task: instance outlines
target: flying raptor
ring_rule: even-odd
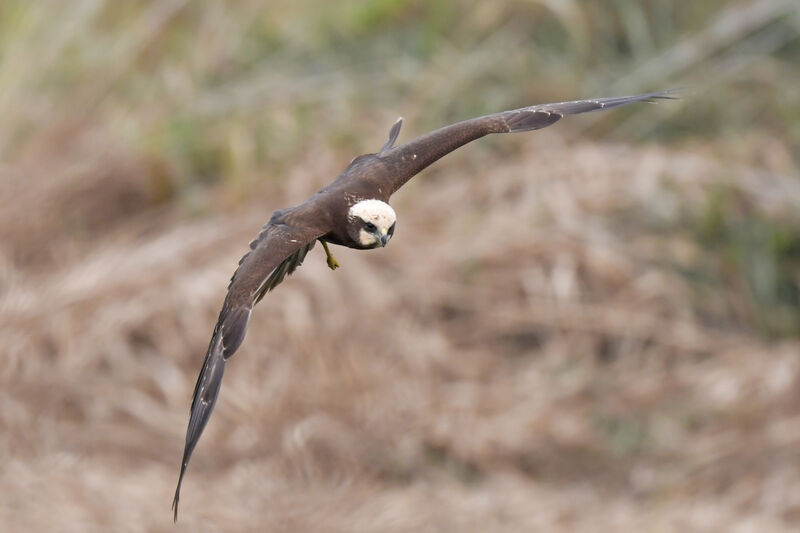
[[[194,391],[180,472],[172,506],[176,521],[181,485],[190,457],[211,414],[218,396],[226,364],[242,343],[254,305],[297,268],[317,241],[322,243],[331,270],[340,266],[330,252],[329,243],[356,249],[370,249],[384,247],[395,233],[396,213],[388,203],[391,196],[411,178],[437,160],[465,144],[489,134],[523,132],[547,127],[567,115],[614,108],[637,102],[652,102],[674,98],[671,90],[636,95],[536,105],[475,118],[441,128],[399,146],[394,147],[403,119],[398,119],[389,132],[388,140],[379,152],[356,157],[337,179],[300,205],[276,211],[250,244],[250,251],[243,256],[232,278]]]

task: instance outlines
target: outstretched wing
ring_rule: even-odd
[[[173,502],[174,521],[177,517],[181,485],[190,458],[215,406],[227,360],[233,355],[243,341],[253,306],[268,292],[274,288],[300,265],[308,252],[320,237],[328,231],[320,221],[311,216],[294,216],[278,213],[262,229],[257,238],[250,243],[251,250],[242,258],[231,280],[225,300],[212,336],[204,362],[194,391],[180,472]]]
[[[544,104],[497,113],[464,121],[441,128],[397,147],[390,149],[384,148],[378,156],[387,167],[391,182],[390,187],[393,194],[412,177],[440,158],[463,145],[488,134],[521,132],[544,128],[556,122],[567,115],[610,109],[638,102],[654,102],[667,99],[675,99],[676,89],[630,96],[594,99]],[[393,127],[388,146],[398,136],[399,122]]]

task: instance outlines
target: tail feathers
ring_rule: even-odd
[[[386,143],[381,149],[379,154],[382,155],[393,147],[396,140],[399,134],[403,121],[402,117],[399,117],[394,124],[390,130],[389,137]]]
[[[243,305],[229,310],[226,305],[223,310],[212,338],[200,375],[196,384],[191,409],[180,473],[172,505],[175,521],[177,521],[178,506],[183,478],[193,451],[212,413],[217,400],[227,360],[240,346],[244,338],[249,320],[251,308]]]

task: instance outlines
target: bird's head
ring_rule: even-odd
[[[348,214],[348,232],[353,239],[365,248],[375,248],[385,246],[394,233],[396,218],[395,210],[385,202],[375,199],[359,201],[350,208]]]

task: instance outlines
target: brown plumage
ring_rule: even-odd
[[[182,481],[193,450],[213,410],[219,391],[226,363],[242,343],[253,306],[299,266],[318,239],[327,248],[327,243],[362,249],[384,246],[393,234],[395,214],[387,204],[389,197],[416,174],[442,157],[463,145],[488,134],[521,132],[547,127],[567,115],[614,108],[636,102],[650,102],[673,98],[671,90],[630,96],[545,104],[488,115],[446,126],[394,148],[402,123],[400,118],[390,130],[389,139],[379,153],[362,155],[354,159],[337,179],[300,205],[275,212],[250,246],[250,250],[241,260],[232,278],[194,391],[181,468],[173,502],[174,516],[176,521]],[[333,268],[339,266],[328,253],[328,264]]]

